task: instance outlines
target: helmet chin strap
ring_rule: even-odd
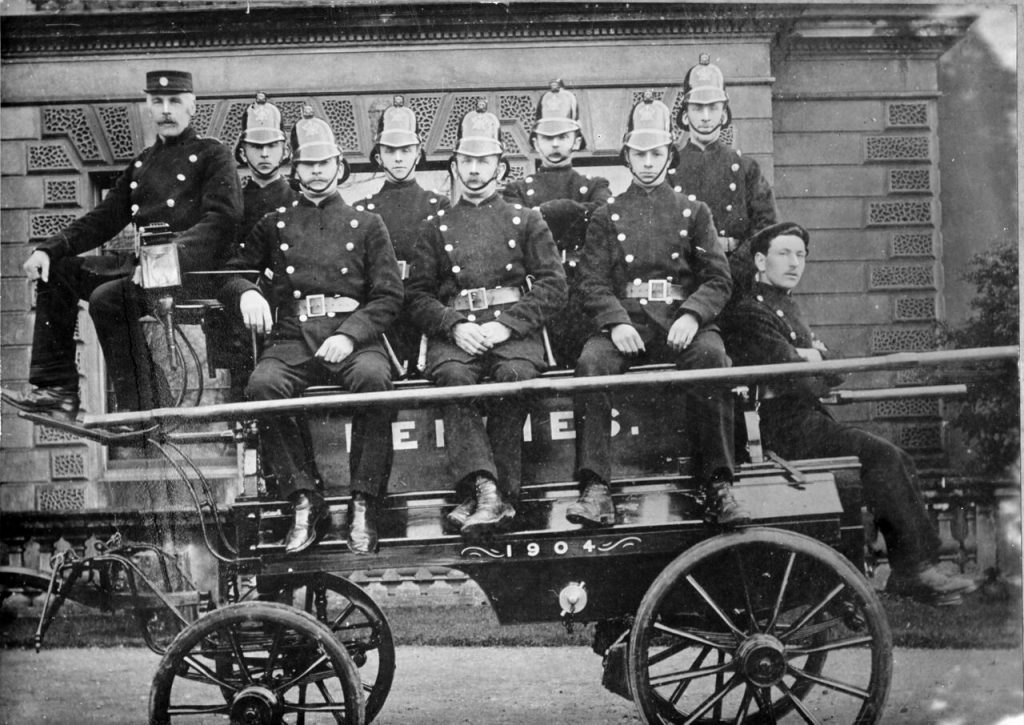
[[[339,159],[338,168],[334,176],[324,184],[323,189],[317,190],[310,185],[304,182],[299,177],[299,185],[302,190],[317,195],[324,193],[338,178],[341,170],[341,164]]]
[[[490,178],[479,185],[472,185],[467,182],[459,169],[458,163],[456,163],[457,174],[461,185],[467,189],[474,192],[479,191],[484,188],[489,184],[497,180],[500,167],[500,161]]]
[[[671,159],[671,153],[666,159],[661,170],[660,170],[655,178],[659,178],[665,174]],[[634,170],[632,163],[629,161],[628,152],[626,158],[626,164],[630,171],[634,179],[640,180],[637,174]]]
[[[404,176],[400,177],[396,176],[391,170],[385,169],[386,173],[391,180],[397,183],[401,183],[407,180],[412,176],[415,171],[415,164],[412,164]]]

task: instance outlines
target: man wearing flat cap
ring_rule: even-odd
[[[439,210],[437,217],[421,226],[414,257],[407,305],[413,320],[428,338],[425,375],[439,386],[475,384],[486,378],[498,383],[534,379],[546,366],[541,330],[546,320],[566,303],[565,276],[555,243],[539,211],[504,201],[497,193],[498,179],[506,168],[499,139],[500,121],[481,104],[463,118],[457,150],[449,163],[454,185],[461,190],[459,199],[449,211]],[[506,399],[490,408],[488,417],[473,401],[452,403],[443,407],[445,447],[461,503],[446,516],[448,525],[469,538],[502,529],[513,521],[522,475],[522,434],[527,408],[522,400]]]
[[[689,200],[666,183],[667,174],[675,159],[668,108],[649,93],[632,108],[621,154],[634,179],[627,190],[596,211],[590,223],[579,272],[582,301],[601,333],[588,338],[576,367],[576,377],[619,374],[638,364],[671,363],[679,369],[727,368],[729,363],[716,321],[732,291],[728,262],[716,239],[711,212],[704,202]],[[690,387],[686,389],[687,430],[699,465],[699,478],[707,500],[706,517],[722,526],[736,526],[749,521],[749,515],[731,493],[734,469],[732,404],[725,389]],[[616,514],[611,493],[611,394],[603,390],[578,394],[574,402],[577,431],[577,473],[583,494],[567,511],[567,520],[586,526],[614,525]]]
[[[349,173],[329,125],[310,111],[292,128],[293,166],[301,192],[288,206],[265,215],[225,265],[228,270],[270,269],[273,277],[263,288],[241,275],[230,278],[219,295],[227,308],[238,310],[247,328],[268,338],[244,393],[249,400],[266,401],[297,397],[311,384],[336,384],[355,394],[392,389],[390,366],[380,337],[402,307],[403,290],[393,249],[381,217],[347,205],[336,188]],[[285,541],[285,554],[297,553],[314,544],[330,517],[306,424],[297,417],[284,415],[267,419],[262,426],[263,457],[269,473],[276,477],[279,492],[293,505],[293,522]],[[357,411],[353,416],[349,462],[351,498],[348,510],[348,546],[356,554],[371,554],[378,548],[377,517],[380,500],[386,490],[392,462],[391,409],[379,407]]]
[[[924,505],[914,461],[905,451],[878,435],[835,421],[819,399],[842,380],[840,376],[801,376],[756,386],[763,445],[785,458],[795,459],[858,456],[861,464],[861,479],[865,501],[884,537],[892,572],[886,590],[938,606],[954,606],[977,586],[969,579],[944,573],[937,564],[940,541]],[[797,223],[783,222],[764,228],[750,240],[752,259],[757,271],[752,288],[741,296],[724,315],[722,325],[730,354],[738,365],[817,362],[833,357],[807,324],[792,293],[803,277],[809,248],[810,234]]]
[[[79,301],[87,300],[111,379],[118,408],[125,410],[151,409],[159,402],[157,374],[139,319],[151,313],[146,295],[136,280],[140,278],[137,265],[119,265],[109,256],[77,256],[102,245],[131,223],[137,233],[149,224],[164,223],[175,236],[182,273],[211,270],[233,242],[242,213],[241,191],[231,151],[216,140],[200,137],[190,125],[196,106],[191,74],[183,71],[153,71],[146,74],[146,105],[156,128],[157,140],[128,165],[104,200],[97,207],[36,247],[22,266],[29,280],[38,280],[35,324],[29,379],[34,388],[27,392],[3,391],[3,400],[31,412],[75,414],[79,400],[74,334]]]
[[[554,79],[538,103],[535,123],[531,133],[531,142],[540,162],[539,168],[533,173],[506,186],[502,194],[507,201],[538,209],[549,227],[561,254],[569,288],[569,303],[548,324],[555,361],[560,367],[573,368],[591,329],[589,317],[583,312],[576,289],[576,272],[590,218],[594,211],[605,204],[611,193],[606,179],[581,173],[572,167],[573,154],[586,147],[579,120],[578,103],[575,94],[565,88],[560,79]]]
[[[424,190],[417,181],[417,167],[424,158],[415,112],[405,104],[403,96],[394,96],[392,104],[380,115],[377,144],[371,153],[371,160],[384,171],[385,179],[381,190],[355,205],[357,210],[365,210],[380,215],[386,226],[395,251],[403,281],[407,282],[412,255],[420,225],[451,206],[447,196],[435,190]],[[387,332],[386,338],[391,345],[401,373],[407,375],[415,372],[419,353],[421,334],[405,313],[402,313]]]

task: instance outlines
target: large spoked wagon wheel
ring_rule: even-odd
[[[828,546],[803,535],[772,529],[752,529],[711,538],[685,551],[658,576],[642,600],[630,638],[628,661],[629,684],[640,714],[648,723],[731,723],[753,725],[781,722],[808,723],[834,722],[866,724],[879,722],[891,680],[891,636],[881,604],[867,582],[851,563]]]
[[[274,601],[292,605],[312,614],[331,629],[335,636],[346,648],[358,668],[366,703],[366,722],[372,722],[379,713],[390,691],[395,667],[395,650],[391,629],[383,611],[363,588],[344,578],[326,573],[311,575],[276,577],[267,584],[261,584],[261,588],[274,592]]]
[[[287,605],[256,601],[232,604],[205,615],[178,635],[168,648],[153,679],[150,695],[150,725],[195,725],[226,717],[232,725],[318,725],[322,723],[365,725],[363,698],[357,668],[343,645],[314,617]]]

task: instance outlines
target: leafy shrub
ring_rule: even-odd
[[[969,379],[969,396],[951,423],[964,431],[971,446],[970,452],[980,472],[991,474],[1005,472],[1010,466],[1019,464],[1020,450],[1020,389],[1017,361],[1006,361],[993,365],[987,374]],[[1019,344],[1019,265],[1017,244],[1008,242],[973,256],[963,278],[977,286],[977,294],[970,304],[973,311],[966,323],[957,329],[946,329],[942,337],[950,347],[961,348],[1015,345]]]

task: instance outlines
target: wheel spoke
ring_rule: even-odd
[[[349,618],[354,612],[358,611],[354,603],[350,602],[332,621],[328,623],[332,631],[335,631],[340,628],[341,624]]]
[[[770,723],[777,725],[777,720],[771,698],[770,688],[756,688],[753,693],[754,698],[758,705],[759,710],[768,717]]]
[[[796,555],[795,552],[790,552],[787,561],[785,569],[773,610],[771,618],[764,631],[772,633],[780,615],[786,592],[794,564]]]
[[[265,668],[265,675],[269,678],[273,671],[275,662],[279,655],[284,633],[283,625],[279,624],[275,624],[275,631],[271,641]]]
[[[794,676],[800,679],[804,679],[840,692],[866,701],[871,695],[870,691],[845,683],[818,675],[813,674],[792,666],[787,666],[787,670]]]
[[[793,705],[796,711],[808,725],[822,725],[807,708],[801,699],[791,692],[785,684],[780,681],[777,685],[787,698]]]
[[[746,636],[732,621],[729,617],[702,587],[697,582],[692,575],[687,575],[686,580],[694,589],[711,609],[733,633],[737,637],[741,639]]]
[[[713,710],[713,720],[717,722],[721,720],[721,700],[715,703]],[[715,674],[715,684],[716,692],[722,688],[723,680],[723,675],[721,670]],[[721,666],[725,661],[725,653],[720,650],[717,652],[718,666]]]
[[[654,629],[663,633],[670,634],[676,637],[717,650],[724,649],[731,649],[731,646],[716,643],[708,639],[682,630],[676,629],[660,623],[653,624]]]
[[[225,629],[225,633],[230,647],[237,661],[239,671],[245,684],[250,685],[254,684],[253,678],[245,661],[245,655],[238,640],[234,627],[229,625]]]
[[[307,685],[304,684],[299,686],[299,705],[303,707],[306,703],[306,697]],[[298,714],[296,725],[305,725],[305,711],[301,710]]]
[[[758,625],[750,594],[743,558],[735,547],[732,551],[735,558],[742,586],[747,613],[752,629],[757,632],[762,631]]]
[[[336,704],[334,700],[326,686],[322,681],[318,681],[317,686],[326,703],[330,705]],[[344,721],[344,717],[343,717],[345,710],[343,709],[340,713],[336,711],[332,711],[335,719],[339,725],[343,725]]]
[[[742,725],[745,721],[752,699],[752,687],[748,684],[745,689],[734,719],[734,725]]]
[[[850,638],[827,643],[819,646],[809,647],[786,647],[787,656],[802,656],[826,652],[872,644],[874,639],[869,634],[865,636]]]
[[[648,666],[655,665],[669,658],[690,647],[689,643],[684,641],[676,643],[653,655],[648,657]],[[706,652],[709,650],[705,647],[703,651]]]
[[[681,681],[668,699],[674,705],[680,700],[685,691],[694,678],[688,678]],[[695,659],[690,668],[693,671],[700,668],[707,656],[712,650],[707,647],[703,647],[701,651]]]
[[[725,685],[710,696],[684,721],[683,725],[690,725],[695,722],[710,709],[715,706],[732,690],[739,678],[739,674],[735,673]]]
[[[716,689],[721,687],[721,683],[720,674],[733,669],[733,662],[731,661],[707,667],[690,668],[685,671],[676,672],[649,678],[650,685],[653,687],[660,687],[675,683],[688,683],[698,678],[712,675],[716,675]]]
[[[185,705],[168,705],[166,709],[168,716],[189,715],[228,714],[230,714],[230,705],[226,703],[209,705],[197,705],[193,704]]]
[[[286,682],[276,687],[275,690],[277,693],[281,693],[293,687],[318,670],[329,660],[326,654],[322,654],[304,670]]]
[[[192,656],[185,656],[182,661],[197,671],[199,676],[191,677],[187,671],[180,676],[190,680],[210,684],[234,691],[238,689],[238,683],[230,683],[217,674]]]
[[[791,638],[795,634],[836,597],[846,586],[844,582],[840,582],[827,594],[823,600],[806,611],[786,632],[779,635],[779,639],[784,642]]]

